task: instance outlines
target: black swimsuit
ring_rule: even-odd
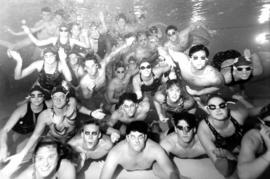
[[[216,147],[219,148],[227,149],[227,150],[231,151],[240,144],[243,134],[243,129],[241,125],[232,117],[230,117],[230,119],[233,124],[235,128],[235,130],[234,134],[228,137],[224,137],[219,134],[216,130],[210,123],[206,118],[205,121],[208,126],[214,135],[215,137],[215,142],[214,142]]]
[[[24,117],[20,118],[18,122],[15,125],[12,130],[18,133],[22,134],[26,134],[30,133],[34,131],[37,119],[40,113],[46,109],[48,109],[47,108],[44,102],[43,104],[43,108],[39,113],[35,113],[32,111],[30,102],[28,102],[27,107],[27,111]]]
[[[140,73],[140,78],[142,85],[141,84],[141,89],[142,93],[147,92],[151,92],[151,95],[155,95],[154,94],[158,89],[161,84],[161,78],[155,78],[155,76],[153,72],[152,74],[154,79],[153,80],[152,84],[148,85],[144,84],[144,82],[141,76],[141,75]]]

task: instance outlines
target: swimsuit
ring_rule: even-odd
[[[43,103],[43,107],[41,111],[37,113],[35,113],[32,111],[30,102],[28,102],[27,107],[27,111],[24,117],[20,118],[18,122],[15,125],[12,130],[18,133],[22,134],[26,134],[30,133],[34,131],[37,119],[40,113],[46,109],[48,108],[46,107],[45,103]]]
[[[239,145],[240,145],[243,134],[243,129],[241,125],[231,116],[229,120],[232,122],[235,128],[235,130],[234,134],[228,137],[224,137],[219,134],[216,130],[205,117],[205,121],[208,126],[212,132],[215,137],[215,142],[214,142],[216,147],[219,148],[227,149],[227,150],[231,151],[236,147]]]
[[[152,97],[154,94],[158,89],[161,84],[161,78],[155,78],[154,72],[153,74],[152,72],[153,77],[153,81],[152,84],[148,85],[144,84],[144,81],[143,81],[140,73],[140,78],[142,85],[141,84],[141,89],[142,93],[147,92],[151,92]]]

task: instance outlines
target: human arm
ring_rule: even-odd
[[[258,76],[262,74],[263,72],[263,67],[261,61],[259,57],[256,53],[251,54],[251,51],[249,49],[245,49],[244,52],[244,54],[245,58],[249,59],[252,63],[253,72],[252,70],[253,77],[254,76]]]
[[[236,165],[236,159],[231,152],[228,151],[224,149],[218,148],[215,146],[213,136],[211,133],[211,132],[205,121],[201,121],[199,125],[198,132],[198,136],[201,143],[206,152],[215,166],[218,171],[224,176],[227,177],[232,175],[235,169]]]
[[[69,82],[73,81],[72,80],[72,75],[66,61],[67,57],[67,54],[66,54],[64,49],[63,48],[59,48],[58,55],[60,60],[61,68],[60,68],[62,73],[63,73],[64,76],[66,81]]]
[[[114,96],[115,92],[115,85],[118,85],[116,84],[115,83],[113,79],[110,83],[109,81],[109,84],[107,88],[107,96],[111,104],[112,103],[118,103],[119,99],[114,97],[115,95]]]
[[[22,27],[24,31],[35,45],[40,46],[44,46],[52,44],[55,44],[57,39],[58,38],[53,37],[43,40],[39,40],[34,36],[29,28],[30,27],[28,27],[25,25],[22,26]]]
[[[38,70],[42,63],[41,61],[37,61],[30,64],[29,66],[22,70],[22,66],[23,60],[20,54],[17,52],[9,49],[7,52],[9,56],[13,58],[16,62],[16,65],[14,71],[14,78],[15,80],[19,80],[29,75],[35,71],[36,70]]]
[[[65,159],[61,159],[61,161],[58,171],[57,169],[58,176],[57,174],[58,178],[59,179],[76,179],[76,170],[74,164],[69,161],[70,160]]]
[[[136,94],[137,95],[137,99],[141,99],[143,96],[141,89],[141,87],[140,74],[138,74],[134,76],[132,80],[133,90]]]
[[[165,101],[165,95],[163,95],[161,91],[159,91],[155,93],[155,96],[153,102],[158,115],[159,119],[161,122],[165,122],[169,120],[169,118],[164,115],[164,110],[162,106],[162,105]]]
[[[117,168],[117,167],[119,164],[118,158],[119,154],[115,148],[113,148],[109,153],[106,158],[105,162],[101,171],[100,178],[101,179],[109,179],[113,178],[113,176]]]
[[[0,163],[3,162],[5,162],[8,156],[9,155],[7,142],[8,138],[8,134],[20,119],[21,118],[26,114],[27,108],[27,104],[23,104],[25,105],[19,107],[13,112],[5,125],[1,131],[0,136]]]
[[[153,156],[155,156],[156,164],[158,165],[154,165],[153,168],[153,172],[157,175],[162,178],[175,179],[180,179],[180,175],[178,170],[176,167],[169,158],[165,151],[161,148],[163,147],[158,146],[155,150],[151,151]]]
[[[270,145],[269,130],[269,128],[267,133],[266,131],[268,130],[262,128],[261,132],[255,129],[248,131],[242,139],[240,152],[238,158],[238,163],[237,168],[240,179],[250,179],[257,178],[269,167],[270,163]],[[263,144],[264,143],[265,143],[267,148],[267,151],[263,154],[257,157],[256,155],[258,150]],[[265,136],[261,136],[261,135],[261,134]]]

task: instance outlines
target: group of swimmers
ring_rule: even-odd
[[[32,27],[28,27],[24,21],[22,25],[23,32],[15,32],[8,27],[7,31],[15,35],[27,35],[26,39],[13,44],[0,39],[0,45],[8,47],[7,56],[15,61],[14,78],[19,81],[37,71],[39,76],[30,89],[26,100],[20,102],[1,130],[0,141],[0,161],[2,165],[0,175],[6,178],[13,178],[22,163],[29,162],[29,158],[33,158],[31,167],[27,168],[34,179],[45,178],[74,179],[79,173],[87,170],[92,161],[105,160],[99,179],[109,179],[117,176],[117,166],[129,171],[152,169],[157,178],[182,178],[181,172],[171,158],[193,158],[209,157],[218,172],[226,178],[264,178],[269,168],[270,160],[270,145],[269,106],[255,106],[245,93],[245,83],[264,72],[259,56],[246,48],[242,54],[236,50],[219,51],[210,61],[208,45],[214,33],[202,22],[196,22],[181,31],[174,25],[167,26],[164,33],[158,25],[146,26],[140,18],[136,23],[129,23],[125,14],[119,14],[115,19],[115,23],[107,23],[103,13],[98,14],[100,21],[85,25],[79,21],[71,22],[64,19],[64,10],[53,12],[48,6],[41,9],[42,19]],[[18,50],[32,44],[38,47],[36,52],[40,58],[23,68],[24,61]],[[19,148],[19,144],[24,141],[24,145]],[[13,152],[11,146],[15,146]]]

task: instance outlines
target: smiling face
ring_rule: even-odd
[[[131,118],[132,116],[133,118],[136,112],[137,106],[133,101],[129,100],[125,100],[122,105],[122,109],[127,115],[127,116]]]
[[[67,99],[66,95],[62,92],[57,92],[52,95],[53,106],[56,108],[61,109],[66,105]]]
[[[181,95],[181,91],[180,87],[174,84],[175,85],[170,86],[169,90],[168,88],[167,91],[167,95],[168,97],[171,102],[177,102],[179,99]]]
[[[50,64],[54,64],[52,63],[56,62],[56,55],[52,52],[48,52],[46,53],[45,53],[43,57],[45,61],[45,63]]]
[[[177,124],[176,125],[175,130],[179,139],[180,140],[185,143],[189,143],[193,140],[195,133],[196,129],[191,127],[185,120],[179,120]]]
[[[81,135],[83,139],[83,143],[85,147],[87,150],[91,150],[95,148],[97,145],[101,136],[100,129],[99,131],[99,126],[98,126],[95,124],[88,124],[86,125],[85,125],[81,134]]]
[[[130,148],[135,151],[137,152],[141,152],[144,148],[146,143],[147,137],[146,135],[137,131],[131,131],[126,137],[127,142]]]
[[[190,60],[192,67],[197,70],[201,70],[205,68],[207,64],[208,58],[207,59],[205,51],[201,50],[199,51],[198,51],[192,54]]]
[[[38,106],[42,104],[44,100],[44,94],[42,92],[38,91],[32,91],[30,95],[30,100],[33,105]]]
[[[174,42],[178,41],[177,40],[177,38],[178,32],[174,29],[170,29],[169,31],[168,29],[167,36],[169,40],[169,41]]]
[[[226,102],[221,98],[219,97],[214,97],[210,99],[207,104],[208,105],[207,108],[208,111],[210,116],[211,117],[217,120],[222,121],[226,119],[227,119],[229,113]]]
[[[247,65],[240,65],[242,66],[233,67],[235,71],[235,74],[242,80],[247,80],[250,76],[252,74],[252,70],[253,70],[251,66]]]
[[[36,153],[34,160],[34,166],[36,173],[36,175],[40,177],[41,178],[45,178],[53,175],[56,170],[57,170],[57,166],[59,158],[56,147],[52,145],[48,145],[40,147]]]

